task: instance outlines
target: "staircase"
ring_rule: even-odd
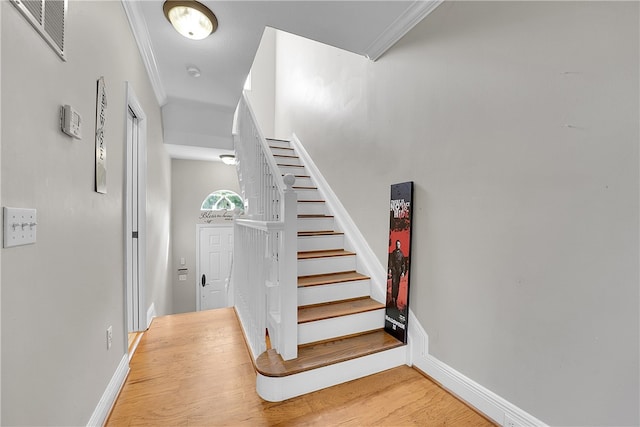
[[[296,180],[293,186],[298,196],[297,236],[298,290],[298,358],[286,361],[273,349],[268,349],[256,359],[257,379],[257,390],[260,396],[269,401],[279,401],[372,374],[406,363],[406,352],[404,344],[383,331],[385,305],[371,298],[371,279],[358,271],[358,254],[345,249],[345,234],[336,229],[334,217],[327,207],[322,195],[306,171],[305,166],[288,141],[266,139],[272,154],[282,174],[293,174]]]

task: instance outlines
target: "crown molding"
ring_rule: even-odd
[[[378,59],[399,40],[423,19],[436,9],[445,0],[416,0],[387,28],[364,51],[365,56],[374,62]]]
[[[164,105],[167,100],[167,96],[161,81],[160,74],[156,59],[154,54],[148,29],[139,5],[142,2],[126,0],[121,0],[124,9],[139,50],[157,100],[160,106]]]

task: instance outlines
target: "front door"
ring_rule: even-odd
[[[197,306],[198,310],[204,310],[227,307],[229,303],[228,292],[232,262],[233,246],[233,228],[229,226],[199,226],[198,231],[199,255],[198,276],[198,302]]]

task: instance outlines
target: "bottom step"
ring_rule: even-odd
[[[407,363],[407,346],[397,341],[397,346],[384,350],[354,358],[348,358],[344,361],[327,365],[320,365],[316,369],[298,371],[300,372],[283,376],[267,376],[258,371],[256,381],[256,389],[259,396],[266,401],[278,402],[367,376],[403,365]],[[285,364],[295,363],[299,358],[291,361],[281,362]],[[299,354],[303,354],[304,348],[299,348]],[[308,359],[310,365],[314,364]],[[277,358],[281,357],[276,354]]]
[[[260,355],[256,361],[256,367],[259,373],[266,376],[277,377],[287,376],[360,357],[397,347],[403,346],[403,343],[381,329],[361,334],[299,346],[298,357],[292,360],[284,361],[278,353],[273,349],[268,350]]]

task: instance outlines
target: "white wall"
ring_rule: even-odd
[[[196,273],[196,224],[204,222],[199,220],[200,214],[200,207],[204,199],[214,191],[225,189],[241,194],[235,167],[219,162],[184,160],[173,159],[171,163],[172,167],[172,222],[171,231],[173,252],[172,263],[173,305],[173,313],[179,313],[196,311],[196,288],[198,280]],[[188,268],[187,281],[178,281],[178,271],[180,267]],[[216,220],[215,223],[227,223],[232,226],[232,221]],[[180,265],[180,258],[185,258],[185,266]]]
[[[159,109],[120,1],[70,1],[66,27],[67,62],[62,62],[9,2],[2,2],[1,40],[2,44],[2,137],[1,156],[2,206],[38,208],[38,242],[34,245],[5,249],[1,251],[2,333],[2,425],[82,425],[87,423],[126,350],[124,315],[124,185],[126,80],[131,82],[148,120],[147,278],[148,304],[154,303],[159,315],[172,310],[168,277],[170,202],[170,162],[163,147]],[[105,78],[108,101],[105,133],[107,148],[108,194],[94,193],[96,82],[101,75]],[[60,133],[58,120],[60,104],[72,104],[83,117],[83,140],[76,141]],[[114,338],[112,349],[106,349],[106,328],[113,325]]]
[[[272,28],[267,27],[264,32],[251,69],[252,77],[251,90],[247,92],[253,109],[263,134],[267,138],[273,138],[275,134],[275,107],[274,102],[276,87],[276,66],[275,62],[276,42],[276,31]]]
[[[446,2],[376,62],[282,33],[277,35],[276,136],[285,138],[296,132],[382,262],[386,264],[389,184],[411,180],[415,182],[411,306],[429,336],[429,350],[435,357],[538,418],[552,425],[638,425],[639,390],[638,230],[639,5],[635,2]]]
[[[173,313],[173,298],[171,277],[169,269],[171,265],[171,188],[172,179],[171,170],[171,160],[164,146],[160,114],[156,115],[157,102],[151,89],[145,94],[149,109],[154,109],[154,116],[150,121],[154,131],[148,132],[147,163],[147,208],[146,275],[145,282],[147,312],[152,303],[155,309],[155,315],[161,316]]]

